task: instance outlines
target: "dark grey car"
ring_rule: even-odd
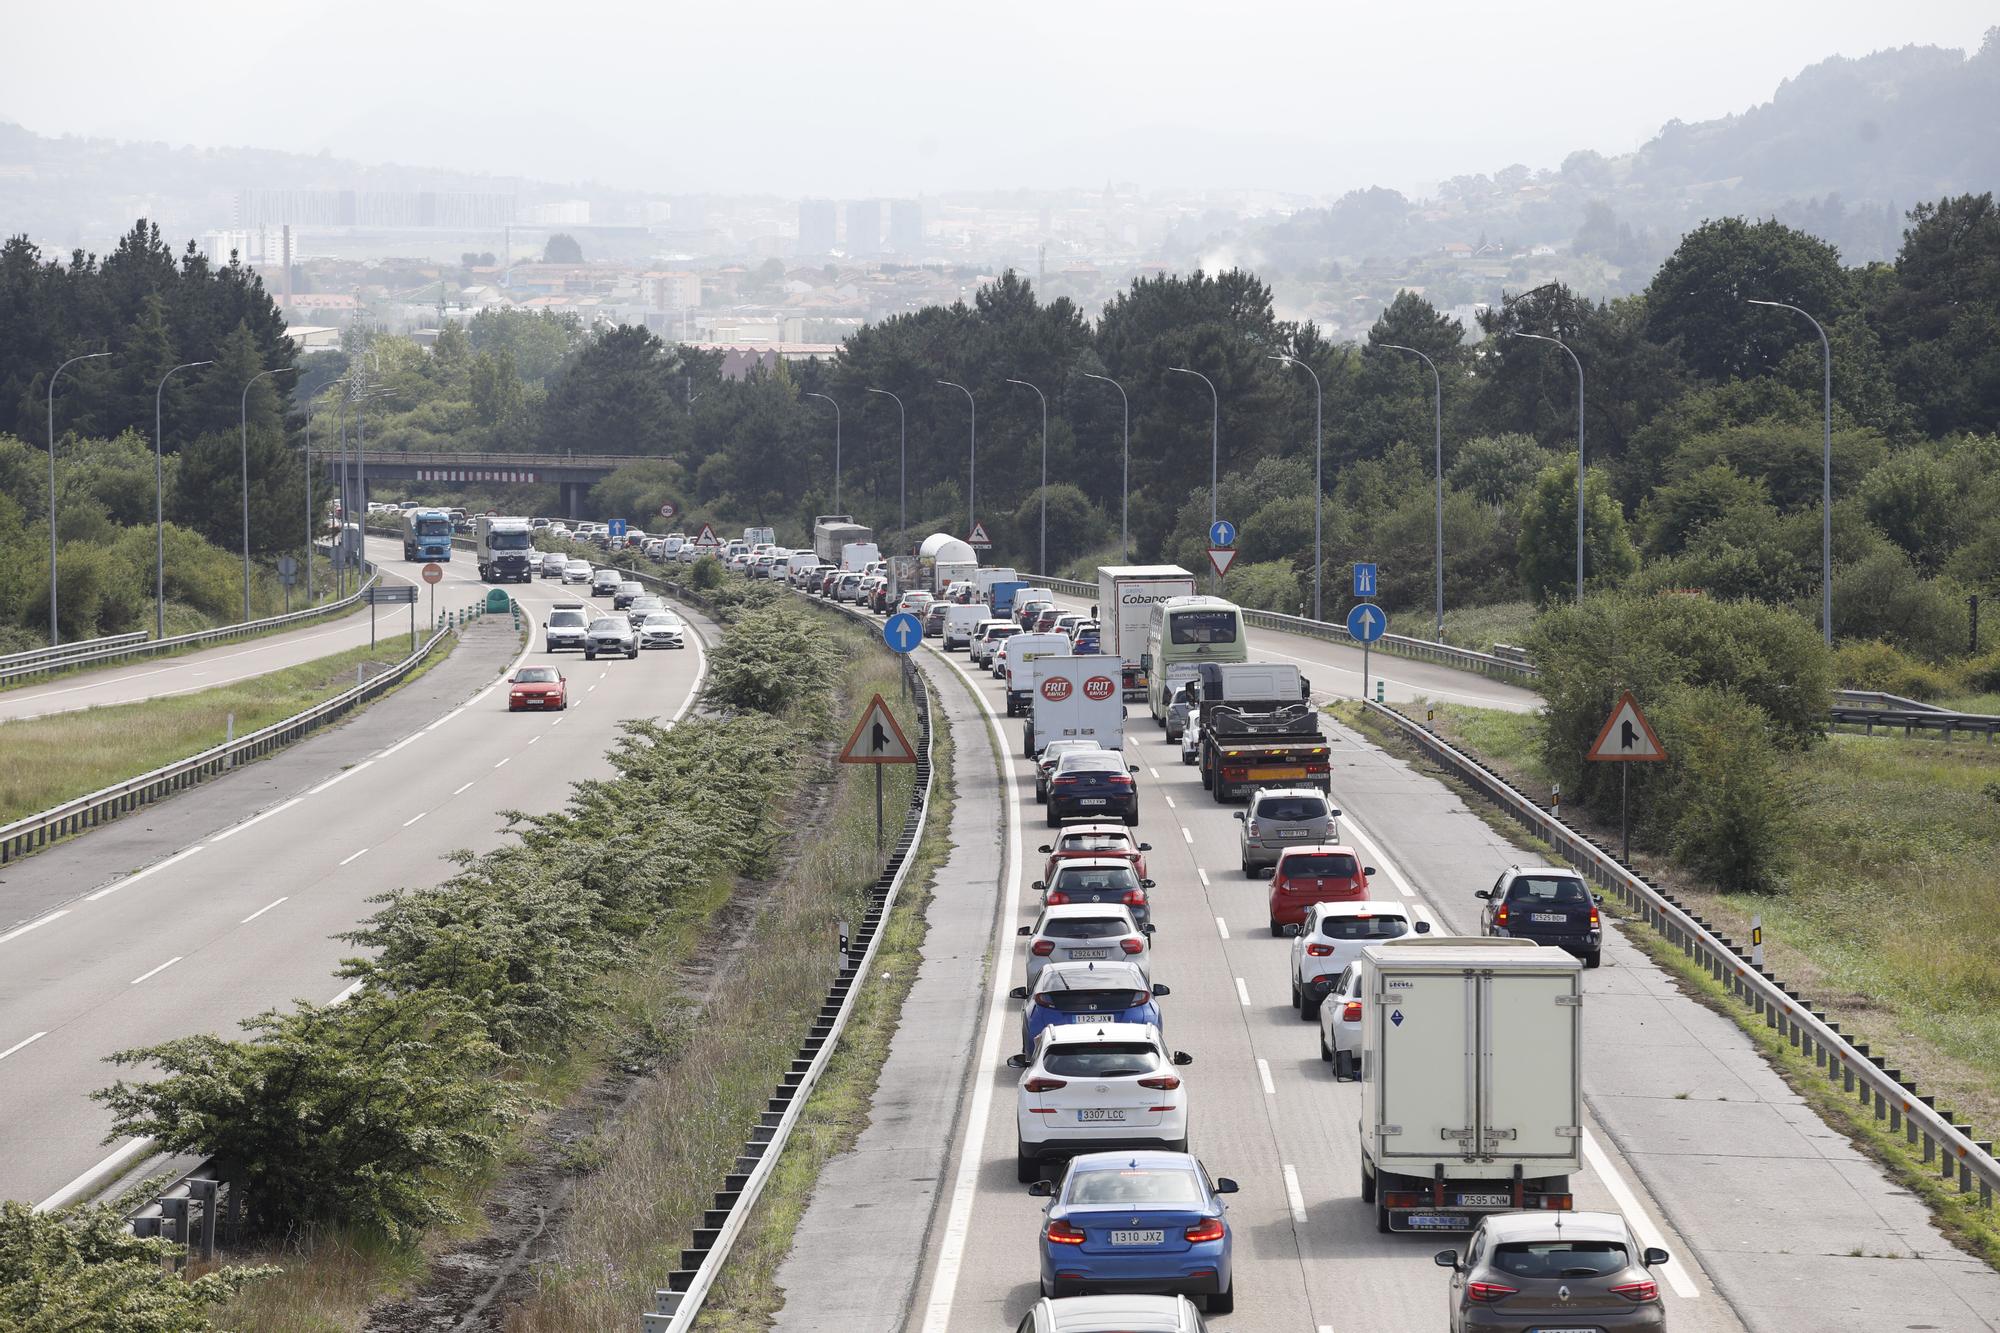
[[[1449,1324],[1452,1333],[1523,1333],[1536,1329],[1590,1330],[1594,1333],[1664,1333],[1667,1317],[1652,1270],[1670,1261],[1665,1249],[1641,1249],[1620,1215],[1613,1213],[1519,1212],[1485,1216],[1472,1233],[1463,1260],[1455,1249],[1435,1254],[1437,1265],[1450,1269]]]
[[[584,645],[585,659],[592,660],[602,654],[621,654],[629,658],[637,658],[640,652],[638,636],[627,618],[620,616],[604,616],[592,621]]]
[[[1261,868],[1276,865],[1283,851],[1289,847],[1338,843],[1337,819],[1342,812],[1315,788],[1268,788],[1253,793],[1248,810],[1235,814],[1242,827],[1239,832],[1241,869],[1246,876],[1256,876]]]

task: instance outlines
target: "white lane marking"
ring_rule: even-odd
[[[60,918],[69,914],[67,909],[58,910],[0,936],[0,943],[5,943]]]
[[[23,1049],[29,1045],[47,1035],[46,1031],[35,1033],[5,1050],[0,1052],[0,1061]]]
[[[294,798],[214,835],[209,841],[216,842],[224,840],[266,819],[298,805],[304,797]]]
[[[316,795],[343,781],[373,764],[374,760],[370,759],[359,763],[308,791],[307,795]]]
[[[1643,1248],[1667,1248],[1665,1238],[1642,1208],[1636,1196],[1588,1128],[1583,1133],[1583,1152],[1586,1163],[1601,1180]],[[1669,1264],[1663,1268],[1670,1288],[1683,1299],[1698,1299],[1701,1293],[1684,1266]]]
[[[594,692],[594,690],[598,687],[597,683],[593,683],[587,687],[586,693]]]
[[[1346,823],[1352,839],[1360,844],[1362,849],[1375,863],[1380,871],[1387,875],[1403,897],[1416,897],[1414,891],[1409,882],[1386,856],[1381,846],[1352,815],[1344,812],[1341,817]]]
[[[1210,880],[1207,871],[1198,867],[1198,874],[1201,882],[1204,887],[1210,887]]]
[[[600,679],[608,678],[608,669],[600,670]]]
[[[1230,933],[1225,920],[1220,915],[1214,918],[1218,933],[1220,938],[1226,940],[1230,939]]]
[[[558,717],[552,725],[555,726],[560,726],[566,719],[562,717]]]
[[[339,862],[339,866],[343,867],[367,854],[369,848],[363,848]]]
[[[1256,1061],[1260,1080],[1265,1096],[1275,1096],[1276,1092],[1268,1060],[1259,1057]]]
[[[495,686],[489,686],[471,699],[465,706],[470,707],[481,702],[493,693]]]
[[[512,756],[508,756],[497,762],[493,767],[497,769],[504,766],[511,761]]]
[[[203,849],[203,845],[196,845],[128,876],[86,896],[85,901],[97,901],[136,882],[188,858]]]
[[[403,822],[402,827],[409,827],[424,818],[428,811],[420,812],[411,818]]]
[[[1162,794],[1170,808],[1177,808],[1177,805],[1171,796]]]
[[[176,956],[150,970],[128,983],[135,986],[151,978],[181,960],[185,956]]]
[[[1296,1169],[1290,1164],[1284,1164],[1283,1169],[1283,1177],[1287,1200],[1295,1228],[1303,1229],[1308,1221],[1302,1191]]]
[[[1250,1007],[1252,1003],[1244,978],[1240,977],[1234,978],[1234,983],[1241,1006]]]
[[[67,1204],[111,1173],[151,1147],[153,1140],[149,1135],[132,1138],[36,1206],[34,1212],[45,1213]]]
[[[329,1006],[342,1004],[362,988],[365,982],[358,979],[329,1001]]]
[[[475,783],[470,781],[455,789],[452,795],[454,796],[461,794]]]
[[[541,737],[539,734],[530,738],[527,743],[530,746],[538,742]]]
[[[1156,769],[1155,769],[1150,765],[1148,765],[1148,772],[1153,779],[1158,780],[1160,776]]]
[[[239,924],[247,924],[255,920],[262,915],[288,900],[288,896],[283,896],[266,905],[242,920]]]
[[[1184,825],[1180,830],[1185,842],[1191,846],[1193,842],[1192,834]]]
[[[397,752],[403,748],[426,735],[428,731],[418,731],[378,753],[376,758],[384,758]]]

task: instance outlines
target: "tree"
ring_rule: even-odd
[[[1811,326],[1790,312],[1748,306],[1748,299],[1781,301],[1798,306],[1828,326],[1852,306],[1852,296],[1836,249],[1823,241],[1774,221],[1751,223],[1734,217],[1706,222],[1686,235],[1655,275],[1646,292],[1647,334],[1656,342],[1673,345],[1681,363],[1699,378],[1716,381],[1749,377],[1767,371],[1803,342],[1819,342]]]
[[[550,389],[541,413],[540,448],[552,453],[638,454],[657,456],[670,454],[686,440],[686,415],[674,392],[679,359],[657,336],[642,327],[622,325],[583,347]]]
[[[101,1203],[59,1213],[40,1212],[19,1201],[0,1202],[0,1322],[17,1333],[66,1333],[70,1330],[115,1328],[128,1333],[206,1333],[211,1327],[206,1311],[225,1302],[244,1284],[280,1271],[267,1266],[226,1268],[189,1279],[170,1266],[185,1248],[163,1239],[136,1237],[119,1209]]]
[[[2000,208],[1990,192],[1921,204],[1913,209],[1892,274],[1870,316],[1888,348],[1897,388],[1925,429],[1934,435],[1960,429],[1989,428],[2000,415]],[[1989,49],[2000,59],[2000,41],[1989,40]]]
[[[238,323],[217,352],[214,365],[202,371],[190,394],[190,412],[202,421],[227,423],[195,437],[183,451],[172,505],[176,519],[226,549],[241,551],[245,433],[239,421],[247,420],[251,552],[257,554],[296,548],[302,536],[303,486],[302,455],[286,446],[284,377],[263,375],[256,340],[246,325]]]
[[[541,262],[552,264],[582,264],[584,260],[580,244],[571,236],[565,233],[557,233],[550,236],[546,242]]]
[[[1039,487],[1030,492],[1011,516],[1015,550],[1039,554],[1043,507],[1042,497],[1046,493],[1048,571],[1059,570],[1077,558],[1100,549],[1111,535],[1111,526],[1105,514],[1086,497],[1081,489],[1071,483],[1052,483],[1044,493]]]
[[[1523,505],[1517,549],[1519,576],[1529,598],[1541,604],[1574,594],[1577,523],[1576,473],[1566,465],[1544,469]],[[1603,471],[1592,469],[1585,477],[1584,570],[1587,587],[1614,586],[1638,568],[1638,556],[1628,537],[1624,516],[1611,494]]]

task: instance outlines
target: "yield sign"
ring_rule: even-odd
[[[990,547],[991,542],[982,521],[975,521],[968,540],[968,544],[980,548]]]
[[[1587,755],[1587,759],[1595,761],[1658,762],[1667,758],[1663,747],[1637,705],[1631,693],[1627,690],[1621,697]]]
[[[1225,576],[1238,553],[1234,548],[1215,546],[1208,549],[1208,558],[1218,578]]]
[[[839,755],[839,762],[863,764],[909,764],[917,762],[914,750],[900,729],[883,698],[876,694]]]

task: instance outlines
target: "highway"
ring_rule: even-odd
[[[681,715],[692,702],[706,658],[698,639],[687,649],[586,664],[577,653],[546,655],[537,636],[524,654],[506,616],[477,623],[462,647],[428,676],[343,725],[258,764],[15,865],[0,886],[0,1196],[49,1203],[126,1146],[104,1144],[109,1116],[87,1096],[116,1076],[105,1055],[194,1032],[233,1034],[238,1020],[298,998],[327,1002],[344,990],[334,969],[354,949],[331,938],[372,912],[369,898],[402,885],[435,881],[451,872],[443,857],[455,849],[487,850],[501,841],[500,810],[553,810],[575,781],[610,773],[604,756],[623,718]],[[572,707],[567,713],[508,715],[496,674],[517,662],[557,662],[572,683]],[[539,581],[509,587],[536,621],[552,601],[582,599],[578,590]],[[479,591],[468,561],[451,565],[455,594]]]
[[[62,676],[0,692],[0,723],[95,707],[184,694],[247,679],[370,643],[370,611],[365,608],[293,630],[162,659],[143,658]],[[389,582],[415,582],[419,585],[418,616],[420,632],[430,613],[430,592],[417,576],[422,565],[402,561],[402,545],[393,539],[370,537],[369,552]],[[437,586],[436,605],[439,611],[464,608],[483,593],[468,552],[459,552],[455,560],[445,565],[446,579]],[[408,640],[408,607],[376,607],[376,635],[387,651]]]

